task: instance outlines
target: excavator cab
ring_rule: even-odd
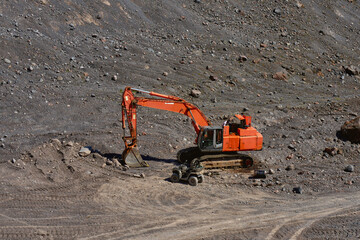
[[[218,151],[222,149],[223,145],[223,129],[220,127],[203,127],[205,128],[201,128],[198,138],[198,143],[200,150],[205,152]]]

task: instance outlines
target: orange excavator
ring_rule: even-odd
[[[189,163],[195,159],[199,161],[206,169],[217,168],[226,168],[231,167],[250,168],[254,163],[252,158],[248,155],[240,153],[242,151],[254,151],[262,149],[263,137],[255,128],[251,126],[251,117],[238,114],[224,122],[223,126],[213,126],[206,116],[201,112],[199,108],[183,99],[173,96],[165,95],[129,87],[126,87],[123,93],[122,100],[122,127],[124,131],[123,139],[125,144],[125,150],[123,151],[122,158],[123,163],[131,167],[143,167],[150,166],[142,159],[137,146],[137,114],[136,112],[137,106],[142,106],[174,112],[183,114],[189,117],[197,135],[194,143],[198,146],[180,150],[177,155],[177,160],[181,163]],[[133,91],[147,94],[157,98],[135,97]],[[130,131],[130,136],[126,136],[126,120]]]

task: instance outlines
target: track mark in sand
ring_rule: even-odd
[[[31,228],[31,225],[24,221],[22,221],[16,218],[13,218],[3,214],[0,214],[0,216],[4,217],[5,218],[19,223],[23,224],[27,226],[30,226]]]
[[[281,228],[283,227],[286,222],[289,222],[287,221],[284,222],[275,226],[270,232],[265,239],[265,240],[269,240],[273,239],[273,238],[275,235],[280,229]]]
[[[291,237],[290,240],[296,240],[299,235],[300,237],[300,235],[304,230],[310,226],[316,221],[319,219],[315,219],[310,221],[309,221],[295,232]]]

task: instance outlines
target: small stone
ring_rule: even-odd
[[[53,140],[49,141],[55,145],[60,146],[62,145],[60,140],[58,139],[52,139]]]
[[[106,165],[112,166],[113,164],[114,163],[110,160],[106,160]]]
[[[63,79],[63,77],[62,76],[58,76],[57,79],[58,81],[62,81]]]
[[[294,164],[292,164],[288,165],[285,169],[285,170],[290,171],[295,169],[295,168]]]
[[[79,156],[84,157],[89,156],[91,154],[91,150],[87,147],[82,147],[79,151]]]
[[[16,163],[16,159],[13,158],[11,161],[11,163],[14,163],[12,164]]]
[[[211,75],[210,74],[209,79],[213,81],[217,81],[219,79],[215,76]]]
[[[196,98],[199,98],[201,94],[201,91],[193,89],[193,91],[192,89],[190,95]]]
[[[274,78],[272,79],[287,81],[288,77],[286,73],[282,72],[279,72],[275,73],[272,77]]]
[[[133,177],[141,178],[145,178],[145,174],[143,173],[139,174],[133,174]]]
[[[353,143],[360,143],[360,117],[358,117],[356,118],[345,122],[341,128],[340,133],[340,138],[344,140],[348,140]]]
[[[113,159],[113,164],[114,162],[115,167],[117,167],[121,166],[120,162],[116,159]]]
[[[275,14],[280,15],[281,13],[281,9],[277,8],[276,7],[273,11]]]
[[[259,179],[257,179],[253,182],[253,186],[261,186],[261,181],[260,183]]]
[[[168,72],[163,72],[162,76],[163,75],[164,76],[168,76]]]
[[[113,75],[111,79],[114,81],[117,81],[118,78],[117,75]]]
[[[288,148],[292,150],[296,150],[295,146],[293,144],[289,144],[288,147]]]
[[[238,59],[239,62],[244,62],[248,60],[248,58],[244,55],[240,55]]]
[[[335,156],[338,152],[338,148],[334,147],[330,148],[325,148],[323,152],[329,154],[331,156]]]
[[[345,167],[344,171],[347,172],[354,172],[354,166],[353,165],[349,165]]]
[[[350,75],[359,75],[360,73],[360,69],[352,65],[344,67],[346,73],[348,73]]]
[[[28,71],[30,72],[34,70],[33,66],[29,66],[27,69],[27,71]]]
[[[301,194],[303,193],[303,191],[301,187],[294,187],[293,190],[294,193]]]
[[[95,94],[91,94],[91,97],[95,97]]]
[[[75,146],[74,145],[74,142],[70,141],[66,144],[66,146],[71,147]]]
[[[200,2],[201,4],[201,0],[194,0],[194,2],[199,4]]]
[[[269,169],[268,172],[270,174],[274,174],[275,172],[275,170],[273,169]]]
[[[4,61],[5,63],[10,64],[11,62],[9,59],[5,58]]]

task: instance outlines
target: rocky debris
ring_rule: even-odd
[[[11,64],[11,60],[10,60],[6,58],[4,60],[5,63],[10,64]]]
[[[118,79],[117,75],[113,75],[111,79],[111,80],[115,81],[119,80]]]
[[[145,174],[143,173],[139,174],[133,174],[133,177],[140,178],[145,178]]]
[[[196,98],[199,98],[201,94],[201,91],[194,89],[192,90],[191,91],[190,95]]]
[[[273,79],[287,81],[288,77],[286,73],[282,72],[276,72],[273,76],[272,75]]]
[[[115,159],[111,160],[113,161],[115,167],[120,167],[121,165],[119,161],[117,160],[119,159]]]
[[[330,147],[332,148],[325,148],[323,152],[331,156],[334,156],[338,154],[342,154],[342,150],[335,147]]]
[[[347,172],[354,172],[354,168],[355,169],[353,165],[349,165],[345,167],[344,171]]]
[[[360,74],[360,70],[359,68],[352,65],[348,66],[343,67],[346,73],[350,75],[358,75]]]
[[[51,141],[50,142],[55,145],[55,146],[60,147],[62,144],[60,140],[55,138],[56,139],[51,139]]]
[[[346,140],[348,140],[353,143],[360,143],[360,117],[358,117],[356,118],[345,122],[341,128],[340,132],[340,138]]]
[[[79,153],[78,151],[79,156],[84,157],[86,157],[90,155],[91,153],[91,149],[90,149],[87,147],[82,147],[79,151]]]
[[[244,62],[248,60],[247,56],[243,55],[241,55],[238,57],[238,61],[240,62]]]
[[[283,12],[280,10],[282,9],[277,8],[273,9],[273,11],[275,14],[279,15]]]
[[[218,81],[218,78],[216,76],[212,75],[211,76],[210,74],[209,79],[213,81]]]
[[[302,194],[303,193],[303,189],[300,187],[294,187],[293,190],[294,193],[298,194]]]
[[[268,172],[270,174],[274,174],[275,172],[275,170],[273,169],[269,169]]]

